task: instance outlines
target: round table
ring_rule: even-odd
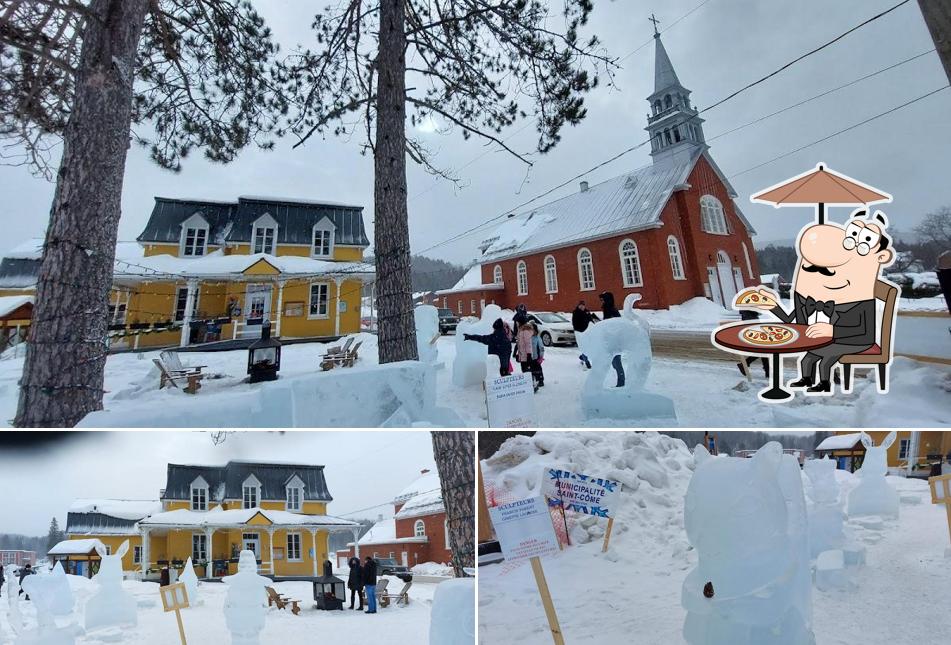
[[[713,339],[714,344],[729,351],[753,355],[772,355],[772,386],[760,392],[760,397],[769,400],[784,400],[792,397],[792,393],[782,387],[782,355],[802,353],[828,345],[833,342],[833,337],[811,338],[807,337],[805,332],[809,325],[794,324],[765,321],[756,321],[737,324],[719,328],[715,333]],[[742,335],[747,328],[771,324],[785,326],[798,332],[798,336],[794,341],[780,345],[754,345],[743,340]]]

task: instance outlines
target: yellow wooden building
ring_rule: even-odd
[[[924,468],[927,464],[951,459],[951,432],[933,431],[919,431],[899,430],[895,441],[887,450],[887,462],[889,468],[906,468],[911,458],[916,468]],[[821,442],[815,451],[818,457],[830,456],[840,461],[840,468],[850,470],[858,469],[866,450],[861,442],[861,432],[849,431],[836,431],[834,435]],[[868,431],[867,433],[873,440],[875,445],[880,445],[890,431]]]
[[[113,345],[135,347],[183,346],[202,342],[260,336],[263,321],[270,321],[273,336],[288,338],[326,338],[360,331],[363,284],[374,280],[374,267],[362,260],[369,243],[364,227],[362,207],[325,202],[247,196],[230,203],[157,197],[149,221],[135,243],[121,242],[117,247],[113,288],[110,299],[110,333]],[[41,241],[33,241],[7,255],[0,263],[0,295],[33,295],[38,274]]]
[[[223,466],[209,466],[168,464],[166,485],[158,500],[76,500],[67,516],[67,540],[100,540],[111,554],[125,541],[130,541],[130,549],[123,559],[123,569],[128,572],[140,572],[143,578],[155,578],[162,568],[180,569],[190,556],[199,577],[212,579],[235,573],[240,550],[252,550],[258,558],[260,572],[279,578],[307,578],[319,576],[324,562],[328,559],[328,537],[331,533],[344,532],[358,537],[359,524],[326,514],[331,498],[321,466],[232,461]]]

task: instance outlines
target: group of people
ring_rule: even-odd
[[[19,595],[23,595],[22,582],[27,576],[35,573],[35,571],[29,563],[28,563],[19,569],[19,579],[20,587]],[[2,588],[5,581],[5,573],[4,566],[0,563],[0,592],[2,592]],[[29,596],[27,595],[25,600],[29,600]]]
[[[367,556],[363,562],[359,558],[354,556],[348,560],[349,572],[347,586],[350,590],[350,610],[356,609],[362,611],[364,607],[364,595],[366,599],[367,608],[365,614],[377,614],[376,592],[377,576],[377,566],[375,561],[371,556]],[[354,603],[359,598],[359,606],[355,608]]]
[[[493,322],[493,333],[483,335],[475,334],[464,334],[464,340],[479,342],[488,346],[488,353],[497,356],[500,362],[500,376],[509,376],[513,370],[512,358],[520,364],[523,373],[531,373],[535,392],[544,385],[544,373],[542,367],[545,350],[537,325],[532,321],[524,304],[518,304],[513,319],[514,330],[501,317]],[[622,316],[616,307],[613,292],[605,291],[600,296],[602,315],[601,319],[592,311],[588,310],[584,300],[579,302],[572,314],[572,326],[576,334],[584,333],[590,325],[605,320]],[[617,387],[623,387],[625,383],[625,375],[620,355],[615,355],[611,363],[617,374]],[[578,359],[586,369],[591,369],[590,359],[582,352]]]

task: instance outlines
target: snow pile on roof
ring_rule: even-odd
[[[355,278],[374,274],[375,269],[373,265],[361,262],[339,262],[294,256],[275,256],[268,254],[236,255],[225,255],[220,249],[204,256],[196,258],[183,258],[165,254],[139,259],[132,265],[118,261],[114,272],[117,277],[152,277],[171,274],[177,276],[197,278],[240,274],[260,261],[265,261],[283,274],[347,276],[351,275]]]
[[[846,434],[830,436],[825,439],[816,447],[815,451],[832,450],[845,450],[853,448],[856,444],[860,442],[861,437],[861,433],[850,433]]]
[[[366,533],[357,541],[361,545],[366,545],[390,543],[396,540],[395,518],[390,518],[378,522]]]
[[[527,241],[548,218],[535,210],[526,215],[520,216],[513,216],[508,219],[497,228],[493,237],[485,242],[491,242],[484,252],[488,255],[496,255],[518,248]]]
[[[47,555],[85,555],[95,551],[97,545],[105,549],[105,546],[99,539],[93,538],[85,539],[65,540],[60,542],[47,551]]]
[[[161,503],[157,500],[135,500],[82,498],[74,501],[67,511],[71,513],[98,513],[121,519],[137,521],[151,514],[161,510]]]
[[[296,525],[305,526],[316,526],[324,528],[335,527],[349,527],[358,526],[355,522],[341,518],[326,515],[304,514],[258,508],[222,510],[220,506],[206,512],[181,509],[154,514],[142,520],[140,524],[145,527],[169,526],[210,527],[226,527],[243,525],[256,515],[260,514],[274,525],[279,526]]]
[[[423,474],[399,492],[394,499],[394,503],[399,503],[405,501],[418,494],[440,489],[440,482],[438,472],[434,471],[430,471]]]
[[[446,295],[462,291],[477,290],[500,290],[504,288],[502,285],[492,283],[483,285],[481,275],[481,265],[475,264],[467,270],[467,271],[452,288],[435,291],[436,295]]]
[[[394,499],[395,504],[403,503],[403,506],[396,515],[396,519],[401,519],[443,512],[444,508],[441,489],[441,485],[438,472],[432,471],[424,474],[406,487]]]
[[[26,304],[32,304],[35,299],[31,296],[4,296],[0,298],[0,317],[6,316]]]
[[[265,202],[288,203],[324,206],[351,208],[363,209],[362,206],[338,202],[323,200],[314,200],[299,198],[292,198],[276,196],[242,195],[237,198],[241,201],[254,201]],[[233,201],[220,202],[225,203],[233,204]],[[207,200],[196,200],[199,201],[209,201]]]
[[[41,259],[44,242],[44,238],[30,238],[4,253],[3,257],[12,259],[35,260]],[[134,241],[118,241],[116,245],[116,257],[126,259],[142,258],[144,255],[144,250],[138,242]]]

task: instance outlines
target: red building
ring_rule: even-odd
[[[640,308],[664,309],[696,297],[706,297],[729,307],[734,295],[747,286],[759,285],[760,277],[751,237],[755,232],[734,201],[737,195],[709,152],[698,111],[690,102],[690,91],[681,85],[658,34],[655,34],[655,92],[648,98],[651,108],[646,129],[650,135],[652,164],[595,185],[582,181],[577,192],[552,202],[510,215],[480,246],[482,258],[454,288],[438,292],[437,304],[464,315],[479,315],[483,306],[493,303],[511,309],[521,302],[534,311],[571,311],[580,299],[597,310],[599,292],[612,291],[619,307],[628,293],[640,293]]]
[[[427,562],[451,563],[447,523],[438,474],[423,469],[422,476],[401,491],[394,499],[394,517],[387,519],[381,518],[371,529],[358,540],[361,558],[370,555],[383,558],[391,558],[408,567]],[[338,567],[345,568],[347,559],[356,553],[352,542],[346,550],[337,551]]]
[[[33,567],[36,563],[36,551],[14,550],[0,550],[0,564],[5,567],[12,565],[16,567],[24,566],[29,563]]]

